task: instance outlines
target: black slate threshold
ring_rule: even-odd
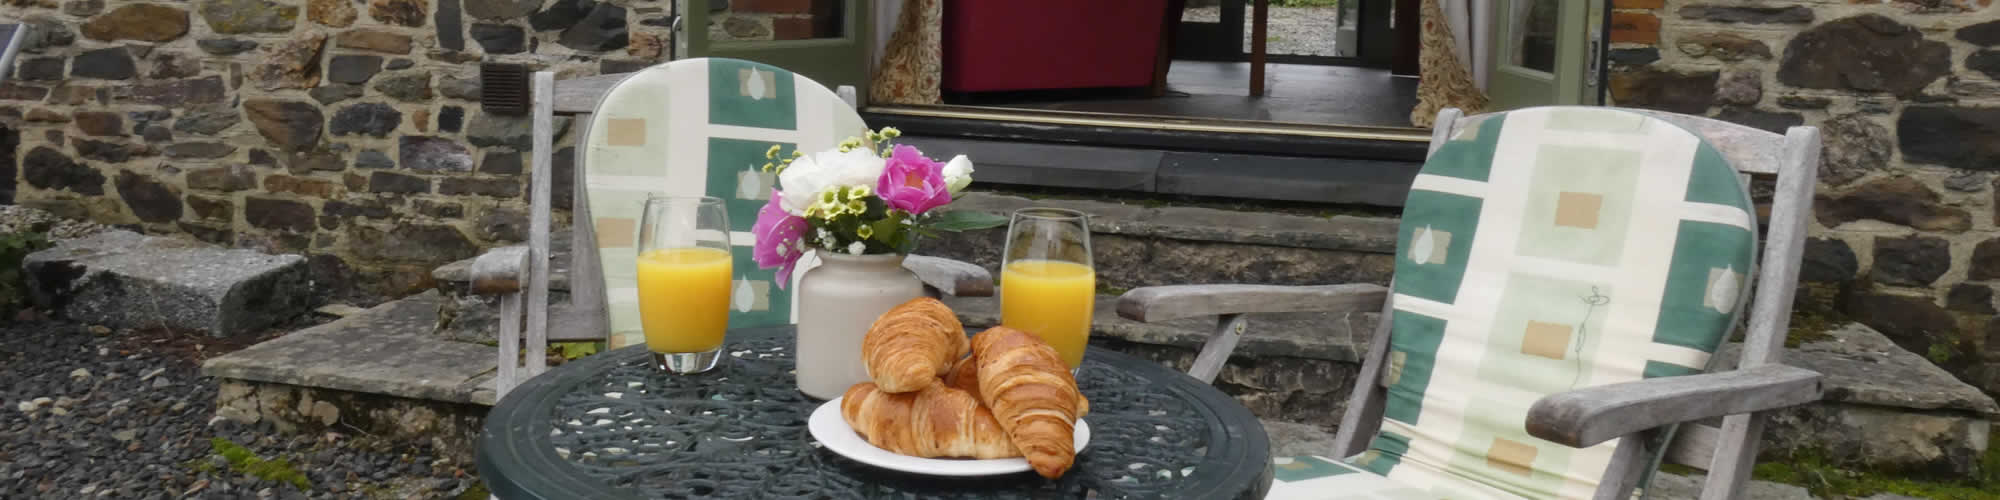
[[[1427,154],[1428,131],[1413,129],[1357,128],[1342,136],[1319,134],[1325,128],[1251,122],[1215,122],[1223,127],[1179,127],[1209,122],[1180,119],[1116,116],[1119,120],[1080,123],[1074,114],[1017,112],[1000,114],[976,113],[965,117],[911,112],[897,109],[864,109],[860,114],[871,127],[894,126],[907,134],[931,137],[1166,150],[1284,156],[1421,162]],[[1037,117],[1050,119],[1035,122]]]
[[[1006,139],[950,137],[911,134],[899,141],[922,149],[929,157],[944,158],[963,153],[974,159],[980,183],[1224,198],[1400,207],[1420,166],[1423,144],[1418,143],[1417,160],[1394,160],[1177,150],[1156,148],[1036,142]]]

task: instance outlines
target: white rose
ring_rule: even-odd
[[[942,168],[942,173],[947,184],[948,189],[951,194],[956,195],[971,183],[974,170],[972,162],[964,155],[956,155]]]
[[[819,153],[815,155],[815,162],[832,168],[835,173],[829,187],[863,185],[872,188],[876,187],[885,167],[886,160],[872,151],[862,148],[857,148],[845,153],[834,150]]]
[[[837,172],[829,165],[824,165],[816,161],[814,156],[806,156],[794,159],[779,175],[780,190],[783,196],[781,206],[787,212],[793,215],[803,215],[805,209],[816,201],[820,192],[833,185],[833,178]]]

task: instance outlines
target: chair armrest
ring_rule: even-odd
[[[972,264],[946,258],[910,255],[905,258],[903,267],[913,272],[927,285],[946,295],[961,297],[985,297],[992,296],[994,292],[994,283],[991,275],[985,268]]]
[[[1380,310],[1387,296],[1388,288],[1366,283],[1320,286],[1242,285],[1238,284],[1160,286],[1134,289],[1120,295],[1116,309],[1120,317],[1141,322],[1158,322],[1185,318],[1248,313],[1313,312],[1372,312]]]
[[[1785,365],[1765,365],[1717,373],[1658,378],[1586,388],[1548,395],[1535,402],[1527,413],[1526,430],[1535,437],[1578,448],[1590,446],[1618,437],[1653,428],[1721,416],[1773,410],[1819,400],[1822,392],[1820,372]]]
[[[471,289],[475,294],[488,295],[502,295],[521,292],[528,278],[530,249],[523,246],[512,246],[494,249],[477,257],[470,267]]]

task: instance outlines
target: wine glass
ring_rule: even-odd
[[[1057,351],[1073,371],[1081,365],[1091,328],[1095,293],[1095,280],[1087,215],[1078,211],[1053,208],[1025,208],[1013,213],[1008,230],[1001,275],[1002,325],[1035,334]]]
[[[705,372],[716,366],[728,324],[732,262],[728,220],[723,199],[712,197],[682,197],[654,195],[646,199],[637,244],[637,283],[642,327],[647,346],[653,352],[656,369],[685,374]]]

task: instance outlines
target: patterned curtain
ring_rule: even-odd
[[[1483,112],[1488,104],[1488,98],[1473,81],[1466,63],[1456,56],[1455,42],[1439,0],[1423,0],[1421,13],[1420,52],[1420,76],[1417,93],[1419,101],[1411,115],[1412,124],[1419,127],[1431,127],[1437,112],[1445,108],[1457,107],[1469,115]]]
[[[895,31],[889,40],[871,83],[869,102],[880,104],[940,104],[941,60],[941,0],[905,0]]]

